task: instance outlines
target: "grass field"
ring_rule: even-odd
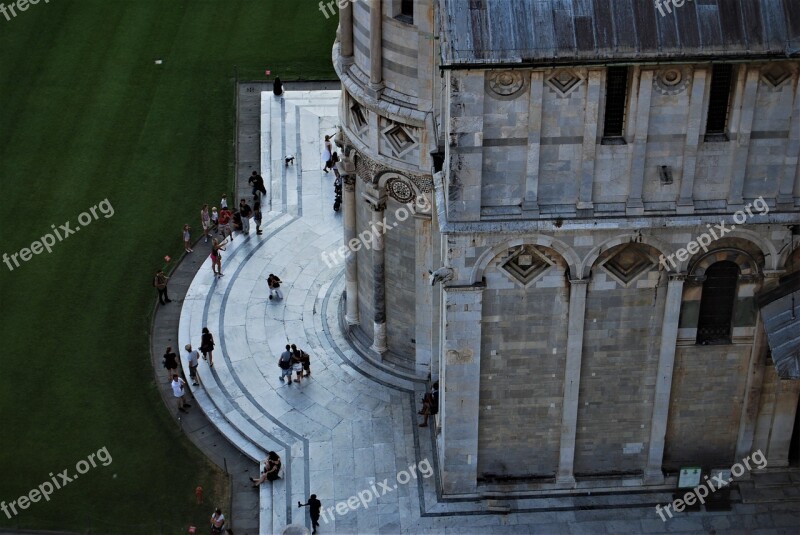
[[[330,55],[337,20],[323,18],[314,2],[273,0],[53,0],[32,5],[8,21],[0,14],[0,177],[6,229],[0,253],[11,255],[69,220],[74,229],[79,214],[107,199],[114,216],[98,218],[74,234],[12,270],[0,263],[0,298],[3,350],[0,356],[0,409],[2,413],[0,500],[11,502],[67,468],[74,474],[76,463],[105,447],[113,462],[99,466],[10,519],[0,511],[0,527],[10,526],[126,534],[182,533],[190,523],[205,531],[211,508],[227,491],[225,478],[180,434],[158,394],[148,356],[148,331],[155,295],[150,278],[165,254],[179,257],[181,224],[195,221],[201,203],[215,201],[233,178],[234,64],[242,78],[261,78],[266,68],[286,79],[333,79]],[[206,488],[206,506],[195,506],[193,490],[198,483]]]

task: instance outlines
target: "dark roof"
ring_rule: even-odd
[[[681,7],[675,7],[670,0],[660,0],[661,6],[668,4],[672,11],[662,16],[656,6],[656,0],[440,0],[442,65],[450,66],[501,63],[546,64],[566,63],[571,64],[646,61],[680,59],[784,57],[800,57],[800,0],[686,0]]]

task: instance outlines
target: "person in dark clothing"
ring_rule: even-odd
[[[317,498],[315,494],[311,494],[306,504],[301,504],[298,500],[298,508],[308,506],[309,510],[310,517],[312,521],[312,529],[313,527],[312,535],[316,533],[316,531],[319,526],[319,520],[321,508],[321,502]]]
[[[258,200],[258,195],[265,196],[267,192],[264,183],[264,178],[255,171],[253,171],[251,176],[248,180],[248,182],[252,187],[252,193],[254,201]]]
[[[155,276],[153,281],[153,285],[158,291],[159,300],[161,305],[171,302],[168,296],[167,287],[167,282],[169,278],[164,274],[163,270],[159,269]]]
[[[259,479],[251,478],[249,479],[254,483],[253,488],[258,488],[260,484],[266,481],[274,481],[280,478],[279,474],[281,466],[281,460],[277,453],[273,451],[269,451],[267,459],[264,460],[265,466]]]
[[[172,380],[173,374],[177,373],[178,364],[177,359],[177,354],[172,351],[172,347],[167,347],[163,359],[163,364],[167,371],[168,375],[168,382]]]
[[[200,351],[202,352],[204,360],[208,360],[209,364],[209,367],[213,367],[213,351],[215,344],[213,336],[210,332],[207,327],[203,327],[202,332]]]
[[[427,427],[429,416],[438,414],[439,382],[437,381],[433,383],[430,392],[425,394],[423,398],[423,409],[418,413],[424,416],[423,423],[419,424],[419,427]]]
[[[283,85],[279,77],[276,77],[273,83],[273,92],[275,96],[279,96],[282,95],[283,91]]]

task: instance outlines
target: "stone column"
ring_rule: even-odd
[[[664,451],[674,365],[678,327],[685,275],[672,273],[669,277],[665,306],[662,323],[660,348],[655,390],[647,466],[644,475],[644,484],[662,484],[665,480],[661,469]]]
[[[795,422],[795,416],[798,405],[798,396],[800,392],[800,381],[792,380],[781,380],[776,377],[777,384],[776,389],[775,405],[769,437],[768,450],[766,454],[770,468],[788,467],[788,457],[792,434]]]
[[[703,105],[708,69],[695,67],[691,90],[688,118],[688,126],[685,140],[683,166],[679,197],[676,207],[677,213],[694,213],[693,190],[696,170],[697,154],[701,136],[700,127],[704,120],[703,113],[705,109]]]
[[[528,146],[526,172],[526,190],[522,208],[533,216],[538,215],[539,210],[538,201],[538,187],[540,168],[543,96],[544,92],[544,72],[535,70],[531,75],[531,87],[529,105],[528,130]]]
[[[581,172],[579,186],[579,197],[577,205],[577,210],[588,210],[593,209],[593,191],[598,133],[599,116],[601,92],[602,71],[595,69],[588,72],[586,105],[585,112],[584,136],[582,144],[582,151]]]
[[[653,81],[654,72],[648,69],[640,71],[640,81],[638,91],[638,104],[636,110],[635,132],[633,132],[633,144],[629,193],[626,208],[626,215],[642,215],[644,211],[642,197],[645,168],[646,154]]]
[[[785,210],[793,210],[794,202],[793,192],[795,183],[800,181],[800,158],[797,157],[800,153],[800,83],[795,84],[794,101],[791,114],[789,138],[787,144],[783,171],[781,174],[777,202],[779,208]]]
[[[475,493],[477,486],[478,433],[481,346],[482,286],[464,286],[460,287],[443,287],[443,313],[444,337],[441,344],[444,362],[444,373],[440,380],[441,466],[442,478],[442,489],[444,494],[460,494]]]
[[[352,64],[354,51],[353,30],[354,19],[353,16],[353,2],[347,1],[344,6],[339,9],[340,17],[339,27],[340,29],[340,51],[342,62],[346,64]]]
[[[348,325],[359,325],[357,262],[356,248],[360,243],[357,237],[356,226],[355,175],[343,175],[344,239],[350,251],[346,257],[346,320]]]
[[[431,368],[432,352],[432,300],[433,294],[430,282],[430,277],[427,271],[433,266],[432,257],[431,224],[431,215],[424,213],[415,213],[416,247],[415,255],[417,268],[415,280],[416,306],[415,345],[416,352],[415,361],[415,368],[417,372],[423,374],[430,373],[433,378],[434,373]]]
[[[374,204],[370,204],[372,211],[371,227],[373,231],[372,253],[373,281],[374,286],[373,295],[373,344],[370,348],[381,356],[388,350],[387,343],[385,290],[385,257],[384,252],[385,238],[383,232],[384,211],[386,207],[385,199],[380,199]]]
[[[370,0],[370,88],[374,91],[379,91],[383,88],[382,67],[382,0]]]
[[[755,328],[755,333],[748,370],[744,399],[737,440],[736,453],[736,459],[741,459],[749,454],[754,443],[755,431],[760,406],[761,394],[764,381],[765,362],[768,346],[766,334],[764,330],[762,318],[759,311]]]
[[[743,206],[743,190],[749,152],[754,114],[756,107],[756,94],[758,89],[760,73],[760,68],[747,68],[746,64],[740,67],[740,73],[736,91],[736,100],[741,100],[741,104],[732,106],[731,136],[736,136],[735,141],[731,142],[732,152],[732,177],[729,184],[728,207],[732,212]]]
[[[567,348],[564,383],[564,395],[561,430],[559,465],[557,477],[557,483],[567,485],[574,485],[574,462],[582,355],[586,298],[589,279],[570,280],[570,296],[568,316],[568,331]]]

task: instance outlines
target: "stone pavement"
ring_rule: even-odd
[[[585,489],[581,494],[532,491],[512,497],[440,498],[434,428],[417,428],[419,401],[426,386],[424,381],[356,353],[339,319],[344,286],[343,265],[329,267],[320,256],[342,244],[341,213],[333,213],[333,177],[322,172],[321,138],[336,129],[339,92],[335,91],[288,91],[282,99],[265,92],[261,97],[261,172],[270,182],[262,235],[238,235],[223,254],[223,277],[214,278],[207,257],[189,286],[181,311],[178,346],[199,345],[201,329],[207,325],[217,340],[213,370],[201,361],[202,387],[192,389],[197,402],[209,419],[238,449],[254,460],[263,459],[267,450],[276,450],[283,460],[284,478],[261,488],[260,534],[280,533],[287,525],[310,525],[306,510],[295,505],[315,492],[326,510],[319,533],[716,533],[796,532],[800,511],[795,480],[763,492],[757,481],[743,483],[743,492],[733,491],[733,511],[684,513],[664,523],[655,513],[655,506],[673,500],[667,487],[649,490]],[[312,354],[311,377],[290,385],[279,382],[278,356],[290,342]],[[266,277],[273,272],[283,279],[284,300],[269,300]],[[296,156],[294,167],[283,165],[286,154]],[[180,352],[185,367],[187,352]]]

